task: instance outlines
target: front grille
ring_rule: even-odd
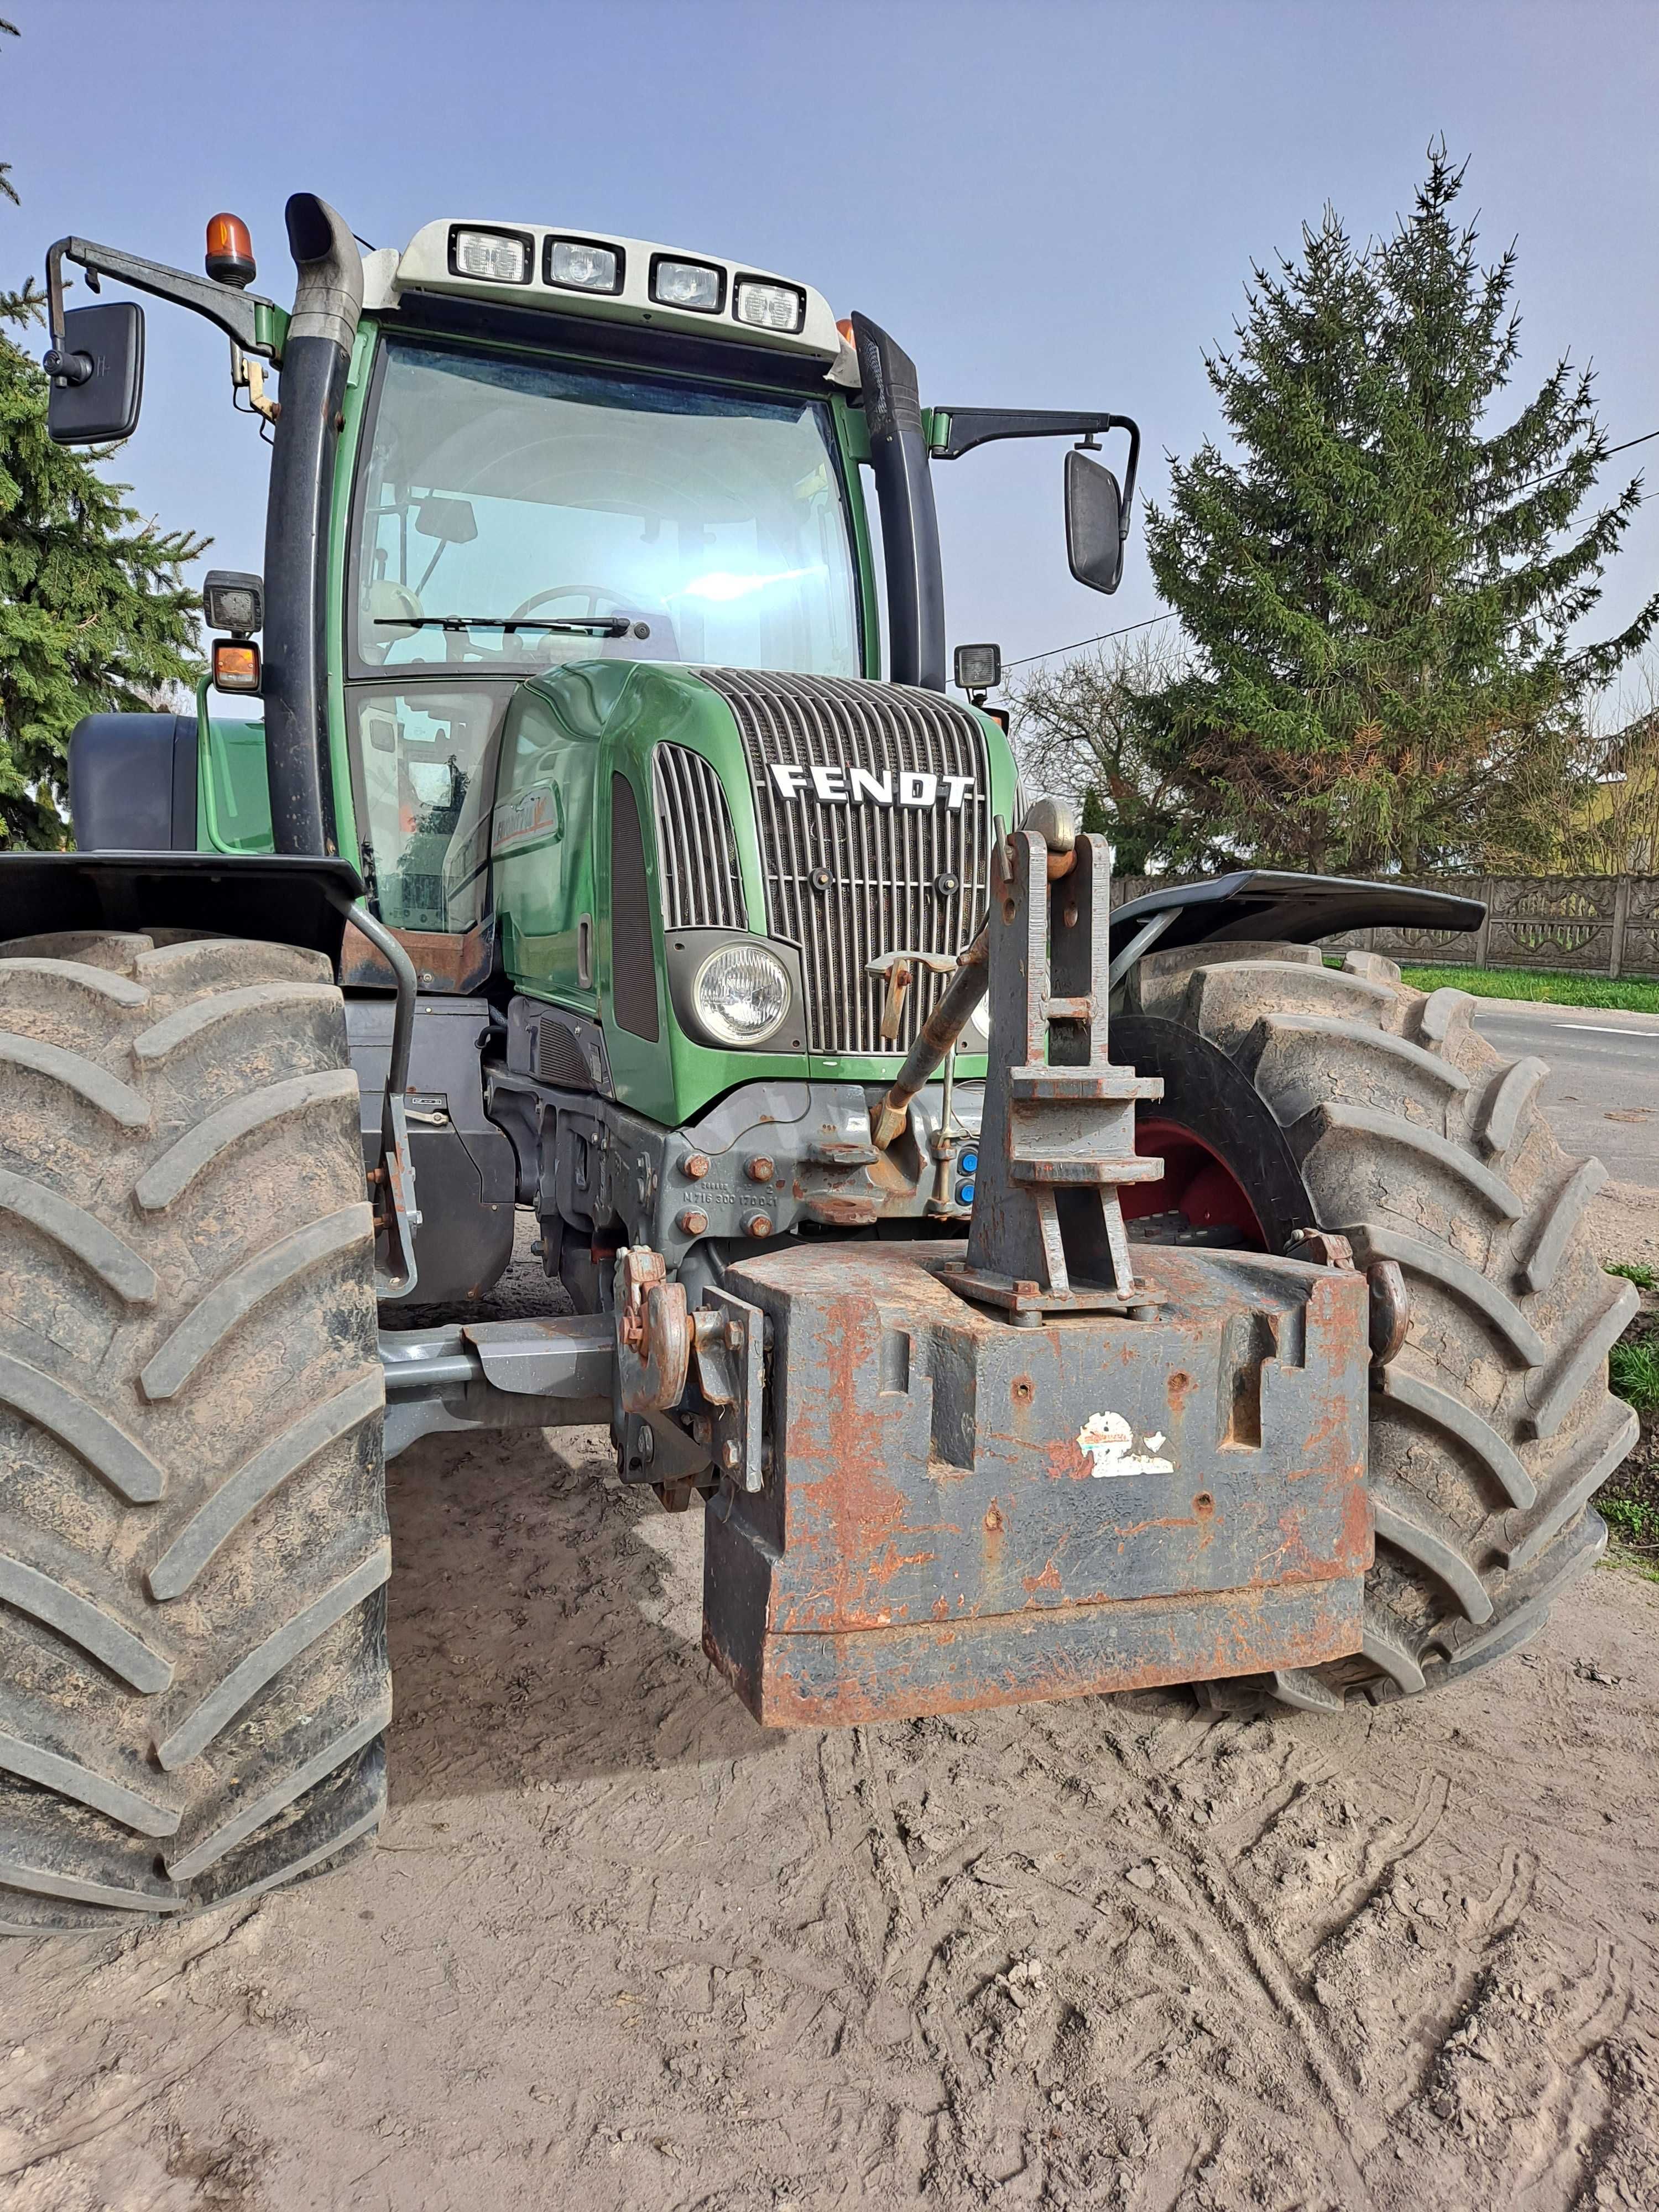
[[[980,725],[967,710],[928,690],[852,680],[726,669],[698,672],[730,704],[744,744],[757,819],[770,933],[800,945],[811,1050],[834,1054],[892,1054],[907,1049],[949,980],[921,970],[908,994],[900,1037],[890,1042],[879,1036],[884,985],[864,972],[870,960],[892,950],[957,954],[981,923],[988,899],[991,831],[988,762]],[[783,799],[769,771],[772,764],[839,770],[842,788],[849,789],[854,767],[888,788],[895,803],[820,801],[809,781],[795,799]],[[908,806],[897,804],[905,775],[932,775],[939,787],[934,804]],[[945,805],[943,778],[970,779],[961,809]]]
[[[715,770],[703,756],[676,744],[659,744],[653,756],[653,790],[665,927],[670,930],[705,927],[745,930],[748,926],[736,844],[726,798]]]

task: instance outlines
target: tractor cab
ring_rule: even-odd
[[[870,674],[877,647],[848,383],[851,352],[822,299],[804,288],[624,239],[601,244],[546,232],[436,223],[369,272],[345,435],[353,458],[339,599],[341,696],[354,830],[382,915],[395,929],[465,934],[489,914],[489,826],[506,710],[519,684],[592,662],[735,665],[846,678]]]

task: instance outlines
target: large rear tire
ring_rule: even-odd
[[[1638,1301],[1634,1289],[1606,1275],[1586,1234],[1585,1208],[1604,1176],[1598,1163],[1566,1158],[1537,1107],[1543,1062],[1504,1063],[1470,1026],[1475,1000],[1455,989],[1425,994],[1401,984],[1394,963],[1362,953],[1330,969],[1316,947],[1239,945],[1154,955],[1141,965],[1114,1036],[1114,1056],[1164,1079],[1165,1098],[1147,1115],[1195,1139],[1184,1161],[1196,1212],[1224,1217],[1229,1180],[1249,1201],[1249,1231],[1273,1252],[1314,1226],[1349,1238],[1359,1267],[1394,1261],[1409,1291],[1409,1326],[1401,1350],[1372,1374],[1369,1474],[1376,1524],[1376,1563],[1366,1584],[1364,1652],[1311,1671],[1279,1672],[1257,1686],[1291,1705],[1334,1710],[1356,1694],[1378,1700],[1420,1692],[1505,1656],[1540,1632],[1553,1598],[1602,1553],[1607,1530],[1589,1500],[1635,1441],[1635,1416],[1607,1392],[1606,1356]],[[1174,1178],[1148,1205],[1180,1207]]]
[[[226,1902],[324,1867],[376,1826],[384,1805],[384,1731],[391,1713],[383,1606],[388,1568],[371,1231],[342,1000],[320,956],[268,944],[106,934],[16,940],[0,947],[0,1931],[21,1934],[108,1926]]]

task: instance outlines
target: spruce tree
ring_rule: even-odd
[[[1585,697],[1638,651],[1659,621],[1658,596],[1617,636],[1585,648],[1568,632],[1598,601],[1602,574],[1640,502],[1639,478],[1586,514],[1609,442],[1593,407],[1592,377],[1565,359],[1502,427],[1493,421],[1518,361],[1514,249],[1482,268],[1474,229],[1455,218],[1465,173],[1435,147],[1413,209],[1389,237],[1358,249],[1333,211],[1304,233],[1300,258],[1255,272],[1234,351],[1206,358],[1232,447],[1206,441],[1188,462],[1173,462],[1169,503],[1146,514],[1151,566],[1194,653],[1188,673],[1145,700],[1150,752],[1180,785],[1185,807],[1237,854],[1292,866],[1376,871],[1549,861],[1564,814]]]
[[[0,293],[0,844],[49,849],[67,844],[67,738],[77,720],[92,711],[153,708],[197,677],[198,597],[185,586],[182,570],[207,544],[185,532],[162,531],[125,502],[127,487],[106,482],[96,471],[109,449],[77,452],[52,445],[46,434],[47,380],[20,335],[35,343],[45,319],[45,299],[30,278],[21,291]],[[0,192],[15,206],[18,197],[0,163]],[[16,36],[15,26],[0,21],[0,36]]]

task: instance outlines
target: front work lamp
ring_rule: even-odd
[[[957,687],[973,694],[981,694],[998,686],[1001,678],[1001,659],[1000,647],[993,643],[959,645],[954,653],[954,680]]]

